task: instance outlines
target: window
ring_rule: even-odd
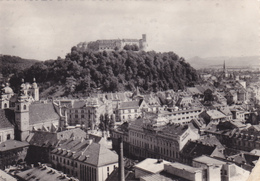
[[[20,110],[20,106],[18,104],[17,106],[17,110]]]
[[[25,106],[24,104],[23,109],[26,110],[26,105]]]
[[[7,108],[7,104],[5,102],[4,107],[5,108]]]
[[[7,140],[10,140],[11,137],[10,134],[7,134]]]

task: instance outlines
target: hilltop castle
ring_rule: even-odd
[[[77,46],[77,47],[94,51],[112,51],[118,49],[116,50],[121,50],[123,49],[125,45],[136,45],[139,49],[140,50],[146,50],[147,46],[148,46],[146,36],[146,34],[142,34],[142,39],[119,39],[103,40],[99,40],[90,42],[86,44],[87,43],[79,43]]]

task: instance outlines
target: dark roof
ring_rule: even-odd
[[[56,133],[46,132],[38,132],[38,131],[34,133],[34,134],[30,140],[30,145],[41,146],[41,147],[44,146],[48,147],[49,146],[53,146],[57,144],[60,140],[67,140],[73,137],[76,138],[84,138],[86,137],[86,133],[82,130],[80,128],[76,128],[76,129],[67,130]]]
[[[78,181],[78,179],[73,178],[73,179],[68,177],[54,169],[46,166],[38,166],[40,167],[35,167],[28,170],[17,173],[16,176],[18,176],[18,178],[22,178],[22,180],[30,180],[47,181]]]
[[[11,124],[11,122],[14,123],[14,112],[12,110],[6,109],[5,110],[1,109],[0,110],[0,129],[4,129],[11,128],[15,127]]]
[[[57,133],[57,138],[60,139],[69,139],[70,137],[81,138],[86,138],[86,132],[79,128],[74,128],[76,129],[65,130]]]
[[[207,144],[212,146],[216,145],[218,149],[224,149],[224,147],[216,137],[217,136],[212,135],[208,135],[206,136],[202,136],[199,141],[200,141],[204,144]]]
[[[58,142],[57,135],[56,133],[44,132],[35,132],[31,139],[29,143],[30,143],[30,145],[38,146],[42,147],[53,146]]]
[[[135,178],[135,175],[133,171],[124,170],[126,171],[124,171],[125,173],[125,181],[138,181],[141,179]],[[116,167],[107,178],[106,181],[119,181],[118,176],[118,172],[119,174],[118,169],[118,167]]]
[[[30,145],[26,142],[23,142],[15,140],[7,140],[7,141],[0,143],[0,151],[6,151],[19,148],[28,146]]]
[[[208,155],[210,156],[214,151],[216,147],[217,146],[213,146],[201,143],[202,142],[197,142],[189,141],[184,147],[181,152],[181,153],[189,156],[194,158],[202,155]]]
[[[48,122],[54,120],[58,120],[59,118],[59,116],[55,110],[55,109],[52,103],[34,103],[36,104],[31,104],[29,108],[29,115],[30,125],[31,125],[44,122]]]

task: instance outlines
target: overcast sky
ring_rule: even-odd
[[[226,56],[251,56],[260,54],[260,5],[258,0],[203,0],[143,1],[68,1],[25,1],[21,1],[0,1],[0,54],[6,54],[19,56],[23,58],[28,58],[42,60],[51,59],[55,59],[59,56],[63,57],[70,51],[71,47],[80,42],[87,41],[94,41],[98,39],[133,38],[141,39],[142,34],[147,34],[149,50],[162,51],[172,51],[185,58],[189,58],[195,56],[205,57]]]

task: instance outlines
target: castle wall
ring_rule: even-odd
[[[123,49],[125,45],[137,45],[140,50],[145,50],[147,46],[146,40],[146,36],[144,33],[142,36],[142,39],[125,39],[119,40],[121,39],[103,40],[98,40],[94,42],[89,42],[87,46],[87,49],[95,51],[102,51],[106,50],[107,51],[111,51],[115,50],[116,46],[119,50],[122,50]]]

